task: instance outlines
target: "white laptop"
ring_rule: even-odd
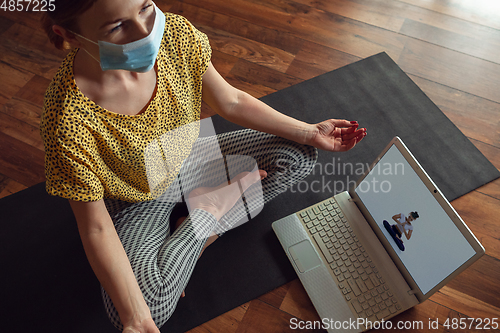
[[[375,327],[384,321],[424,301],[484,254],[484,249],[434,183],[399,138],[395,137],[358,181],[355,187],[277,221],[271,225],[322,320],[321,327],[330,331],[361,332]]]

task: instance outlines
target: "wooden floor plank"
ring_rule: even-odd
[[[305,80],[306,80],[355,62],[362,59],[361,58],[347,53],[342,52],[330,47],[328,47],[311,42],[305,41],[302,48],[296,55],[294,60],[288,69],[286,73]]]
[[[250,305],[250,302],[248,302],[234,309],[229,311],[222,316],[217,317],[191,330],[187,331],[189,333],[197,333],[220,332],[231,333],[236,332],[247,310]]]
[[[475,140],[471,140],[474,145],[478,148],[481,153],[488,158],[490,162],[500,170],[500,149],[484,143]],[[476,190],[478,192],[496,199],[500,199],[500,179],[496,179],[489,183],[484,185]]]
[[[500,55],[497,51],[499,46],[492,47],[492,45],[484,43],[485,38],[489,40],[498,40],[500,44],[500,30],[480,31],[466,35],[461,32],[465,31],[469,31],[465,25],[462,29],[459,29],[461,33],[446,30],[442,28],[414,20],[406,19],[400,30],[400,33],[429,43],[434,44],[462,53],[499,64],[500,64]],[[489,33],[492,35],[488,37],[484,36]]]
[[[2,153],[2,157],[0,160],[0,173],[21,184],[28,187],[39,183],[45,180],[44,171],[44,153],[38,149],[31,146],[10,136],[0,132],[0,150]]]
[[[41,12],[35,13],[36,12],[14,11],[8,11],[0,10],[0,16],[4,19],[10,20],[14,22],[19,23],[27,27],[34,29],[40,29],[41,25],[40,24],[40,19],[42,14]]]
[[[499,274],[498,267],[499,259],[487,254],[482,257],[465,271],[460,274],[454,279],[447,284],[446,288],[453,289],[480,301],[484,304],[488,304],[495,312],[496,317],[500,317],[500,298],[497,296],[500,295],[500,286],[498,283],[498,278]],[[467,314],[454,305],[453,309],[466,314]]]
[[[285,51],[291,54],[296,54],[301,48],[303,40],[285,31],[280,31],[251,23],[237,18],[213,12],[197,6],[182,2],[178,2],[170,8],[172,12],[182,15],[192,22],[196,22],[197,25],[208,26],[214,29],[223,30],[237,36]]]
[[[306,330],[294,330],[290,327],[290,323],[293,317],[289,314],[284,312],[257,299],[250,302],[250,305],[236,332],[239,333],[250,333],[273,332],[303,332]],[[309,330],[306,332],[314,332]]]
[[[0,112],[13,117],[17,120],[24,122],[33,127],[38,131],[42,111],[44,94],[50,82],[51,81],[35,74],[31,79],[22,86],[13,97],[6,102],[0,109]],[[4,119],[0,124],[0,127],[5,127],[8,125],[1,123],[7,120]]]
[[[67,53],[67,51],[56,49],[50,42],[44,31],[39,26],[33,27],[20,23],[16,23],[3,33],[2,36],[6,40],[14,41],[16,48],[12,49],[11,51],[24,55],[24,50],[29,49],[31,52],[26,53],[26,56],[31,56],[42,55],[46,57],[55,59],[59,64]],[[22,47],[21,51],[17,52],[19,47]],[[36,63],[38,59],[34,59],[33,62]],[[36,50],[36,54],[32,52]]]
[[[438,46],[414,39],[408,39],[403,52],[397,62],[400,67],[406,72],[446,86],[499,103],[500,103],[500,65],[484,60],[463,54]],[[463,79],[465,75],[468,79]]]
[[[226,54],[277,70],[284,73],[294,59],[294,55],[285,51],[250,40],[241,38],[235,38],[235,35],[216,29],[206,26],[199,26],[199,29],[208,35],[210,39],[210,43],[213,49]]]
[[[488,303],[483,302],[452,288],[445,286],[430,298],[431,300],[448,308],[454,309],[458,312],[470,318],[499,318],[500,309]]]
[[[48,41],[48,39],[40,29],[35,29],[16,23],[0,36],[0,60],[8,63],[13,67],[21,69],[44,77],[51,80],[59,67],[66,52],[55,49]]]
[[[500,55],[490,46],[492,42],[496,47],[500,46],[500,30],[489,28],[482,25],[470,22],[421,7],[397,1],[371,0],[336,0],[332,1],[318,1],[314,2],[315,7],[337,15],[350,18],[377,27],[396,32],[455,50],[460,52],[490,60],[499,63]],[[311,0],[295,0],[305,5],[310,4]],[[482,43],[488,39],[491,43]]]
[[[452,332],[456,333],[461,332],[478,332],[478,330],[472,329],[471,330],[467,329],[463,330],[450,328],[453,321],[465,317],[465,315],[435,302],[432,300],[427,300],[422,303],[414,307],[391,319],[392,325],[392,329],[387,329],[373,330],[369,332],[383,332],[383,333],[396,331],[409,332],[420,332],[424,333],[431,332]],[[402,329],[397,330],[398,325],[402,325]]]
[[[3,112],[0,112],[0,132],[11,137],[23,142],[32,147],[38,149],[42,152],[44,151],[43,143],[40,135],[39,126],[33,126],[23,121],[17,119]]]
[[[344,17],[359,21],[371,25],[396,32],[398,32],[404,23],[405,19],[410,15],[411,6],[407,4],[394,1],[360,0],[355,1],[345,0],[324,0],[314,2],[314,7],[321,10]],[[305,5],[313,4],[311,0],[294,0]],[[420,12],[423,10],[419,8]]]
[[[34,74],[22,69],[16,68],[7,61],[3,61],[0,54],[0,77],[2,78],[0,81],[0,106],[6,103],[31,79],[34,75]],[[0,46],[0,52],[2,47]]]
[[[303,39],[336,49],[340,51],[364,58],[380,52],[385,51],[394,58],[398,58],[408,37],[383,29],[372,26],[361,22],[323,11],[308,6],[285,0],[275,3],[258,0],[245,1],[241,0],[235,0],[231,6],[226,6],[217,0],[186,0],[184,1],[210,10],[253,22],[260,25],[281,31],[288,31]]]
[[[455,209],[466,223],[471,230],[484,246],[488,255],[500,261],[500,234],[498,224],[498,216],[500,216],[500,200],[476,191],[472,192],[455,200],[451,203]],[[500,295],[500,289],[498,289],[498,295]],[[500,269],[497,273],[500,274]]]
[[[477,189],[477,192],[481,193],[496,199],[500,199],[500,180],[497,179]]]
[[[462,20],[470,22],[500,30],[500,4],[498,1],[486,0],[478,0],[474,1],[466,0],[400,0],[400,1],[434,11],[448,16],[462,19]]]
[[[286,294],[280,307],[280,310],[287,312],[295,317],[305,321],[317,321],[321,320],[316,311],[303,286],[300,281],[300,280],[296,279],[290,282],[290,286]]]
[[[211,61],[215,68],[223,77],[227,77],[232,69],[239,59],[239,58],[236,57],[225,53],[220,52],[216,50],[212,50],[212,57]]]
[[[43,106],[45,92],[47,88],[51,81],[51,79],[44,78],[38,75],[34,75],[17,93],[14,97],[20,100],[28,102],[40,108],[40,110]],[[41,109],[39,113],[41,115]]]
[[[27,188],[28,187],[15,181],[3,175],[0,175],[0,199],[8,196],[12,194],[20,191]]]
[[[450,309],[443,306],[432,301],[427,300],[391,319],[392,325],[397,328],[398,322],[408,326],[403,331],[416,332],[429,332],[429,324],[437,321],[437,325],[433,327],[432,332],[448,332],[441,324],[450,316]],[[389,332],[394,330],[385,329],[387,330],[376,330],[376,332]]]
[[[233,86],[247,93],[256,98],[260,98],[270,94],[276,92],[277,90],[270,88],[263,84],[253,84],[231,74],[230,74],[224,79]]]
[[[269,292],[257,298],[260,300],[276,308],[280,308],[287,293],[290,288],[292,282],[290,282]]]
[[[171,7],[178,1],[176,0],[156,0],[155,3],[163,12],[167,12],[170,11]]]
[[[12,26],[15,22],[6,17],[2,16],[0,16],[0,35],[2,34]]]
[[[481,152],[484,156],[488,158],[491,163],[500,170],[500,148],[496,146],[498,145],[497,144],[493,145],[487,144],[481,141],[477,140],[471,139],[471,141]]]
[[[500,148],[500,120],[498,116],[500,108],[500,104],[457,89],[454,89],[442,84],[410,74],[409,76],[455,125],[468,137]]]
[[[38,128],[40,123],[41,107],[28,102],[14,97],[10,99],[7,103],[0,107],[0,112],[11,116],[18,120],[22,121],[34,127]]]
[[[275,90],[280,90],[303,81],[303,80],[276,70],[270,68],[266,66],[262,66],[251,62],[240,60],[235,65],[231,71],[231,76],[237,78],[243,82],[251,84],[260,84]]]

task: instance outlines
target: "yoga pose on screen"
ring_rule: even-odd
[[[415,221],[419,216],[417,212],[410,212],[407,217],[402,213],[395,215],[391,218],[397,223],[393,225],[392,224],[392,228],[399,238],[400,238],[401,240],[403,233],[408,241],[411,237],[413,230],[413,226],[411,222]]]

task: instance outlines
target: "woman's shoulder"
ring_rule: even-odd
[[[184,16],[177,14],[169,12],[165,12],[166,23],[166,27],[170,25],[175,27],[175,25],[178,25],[178,27],[188,26],[191,24]]]
[[[180,15],[172,13],[166,12],[165,15],[166,19],[165,28],[165,33],[168,37],[176,39],[178,36],[179,38],[178,42],[181,42],[187,39],[198,39],[200,33],[196,27],[186,18]]]
[[[79,94],[74,80],[72,68],[74,55],[77,53],[75,49],[66,57],[48,87],[45,93],[43,107],[40,124],[41,133],[44,138],[52,137],[60,131],[61,127],[76,126],[79,124],[82,112],[85,112],[85,102]]]
[[[77,98],[76,93],[77,89],[73,73],[73,64],[75,56],[78,50],[76,49],[68,54],[61,64],[45,92],[44,99],[44,114],[49,113],[59,113],[59,111],[70,104],[70,100]]]
[[[52,89],[62,89],[63,87],[70,86],[74,81],[73,68],[74,60],[79,49],[75,48],[68,53],[61,63],[51,82],[49,86],[48,91]]]
[[[73,71],[73,63],[78,49],[73,49],[62,62],[60,66],[45,92],[44,99],[44,114],[49,113],[60,113],[69,107],[81,103],[84,97],[80,94],[75,81]]]

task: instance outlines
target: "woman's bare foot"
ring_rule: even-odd
[[[187,202],[190,211],[197,209],[202,209],[214,215],[217,221],[232,208],[241,196],[241,191],[245,191],[256,182],[265,178],[268,174],[263,170],[258,170],[254,172],[242,172],[231,180],[229,184],[224,183],[216,187],[202,187],[195,189],[189,194]],[[212,233],[205,243],[198,258],[200,258],[206,248],[218,238],[217,234]],[[176,221],[175,230],[182,224],[186,217],[181,217]],[[185,291],[183,291],[180,297],[185,297]]]
[[[193,204],[199,204],[200,206],[207,197],[203,197],[203,195],[210,195],[210,192],[219,191],[220,199],[222,200],[229,195],[232,195],[232,200],[234,203],[228,203],[230,209],[234,204],[241,195],[239,187],[236,187],[238,180],[241,184],[242,190],[245,191],[260,178],[261,180],[267,176],[266,172],[262,170],[259,170],[253,173],[246,172],[241,173],[232,179],[229,184],[224,183],[216,187],[206,187],[198,188],[192,191],[189,196],[190,199],[196,197],[194,201],[187,201]],[[214,242],[218,238],[218,234],[212,233],[208,238],[198,258],[200,258],[206,248]],[[208,198],[211,205],[216,201],[216,198]],[[179,225],[185,220],[180,218],[177,225]],[[193,206],[190,208],[201,208],[198,206]],[[233,185],[230,189],[225,187],[231,186],[229,185]]]
[[[212,214],[218,220],[228,212],[236,203],[240,199],[242,195],[241,191],[245,192],[249,187],[258,181],[263,179],[267,176],[267,172],[263,170],[257,170],[253,172],[243,172],[232,179],[229,183],[230,184],[224,183],[216,187],[202,187],[192,190],[189,195],[187,201],[190,211],[197,209],[202,209]]]

